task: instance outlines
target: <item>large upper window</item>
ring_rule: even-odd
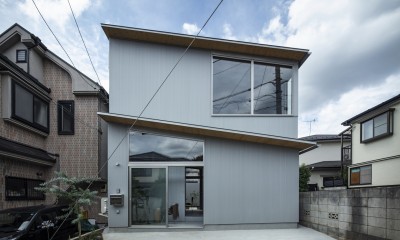
[[[40,130],[49,133],[48,119],[49,121],[49,103],[43,100],[13,81],[12,98],[13,103],[12,106],[12,117],[27,124]]]
[[[135,131],[130,133],[130,154],[129,161],[138,161],[142,162],[151,161],[165,162],[174,161],[203,161],[203,142],[201,141],[157,135],[149,133],[143,132],[139,132]]]
[[[350,169],[350,184],[352,185],[356,185],[371,184],[372,182],[372,166],[370,165],[366,166],[365,166],[353,168]]]
[[[213,57],[213,114],[243,114],[247,115],[254,114],[291,114],[291,80],[293,72],[291,67],[258,62],[223,58],[219,57]]]
[[[73,135],[74,133],[74,101],[58,101],[58,133],[61,135]]]
[[[366,142],[389,135],[392,133],[392,120],[393,116],[392,111],[388,111],[371,119],[361,123],[361,142]]]

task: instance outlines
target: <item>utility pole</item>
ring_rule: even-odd
[[[275,75],[276,79],[275,83],[276,91],[276,114],[282,114],[282,96],[281,83],[280,68],[279,66],[275,66]]]

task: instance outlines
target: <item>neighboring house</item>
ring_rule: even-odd
[[[103,24],[103,29],[110,42],[110,113],[99,113],[109,124],[109,149],[110,157],[108,166],[110,206],[108,213],[110,227],[115,230],[122,227],[178,227],[233,228],[297,227],[299,200],[298,177],[298,151],[313,146],[310,142],[297,140],[298,102],[298,69],[310,54],[308,50],[281,47],[202,37],[197,38],[148,107],[136,122],[136,119],[192,40],[194,36],[109,25]]]
[[[345,134],[343,140],[341,135],[323,134],[313,135],[301,138],[301,140],[316,142],[315,147],[300,151],[299,161],[300,165],[304,164],[311,169],[311,175],[309,183],[310,187],[314,190],[322,189],[330,187],[334,187],[343,186],[343,182],[339,175],[342,168],[342,161],[345,166],[349,164],[350,158],[349,153],[344,153],[342,158],[341,151],[342,147],[349,146],[352,139]]]
[[[400,165],[400,132],[399,128],[400,110],[400,94],[353,117],[341,124],[350,128],[347,130],[352,132],[352,142],[351,150],[352,156],[352,164],[348,166],[348,183],[350,188],[359,187],[370,187],[396,185],[400,185],[400,177],[399,173]]]
[[[0,112],[0,209],[49,203],[53,201],[34,189],[41,183],[50,179],[55,171],[62,171],[70,176],[83,177],[101,177],[101,182],[104,187],[107,176],[104,170],[99,176],[98,171],[107,158],[106,146],[107,136],[107,130],[106,123],[97,116],[98,111],[108,111],[108,94],[103,88],[53,53],[34,35],[19,25],[15,24],[0,35],[0,97],[1,101]]]

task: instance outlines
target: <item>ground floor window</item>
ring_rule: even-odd
[[[358,185],[371,184],[372,182],[372,166],[370,165],[366,165],[368,166],[365,166],[353,168],[350,169],[350,184],[353,185]]]
[[[323,177],[323,186],[326,187],[335,187],[342,186],[344,185],[343,180],[338,177]]]
[[[41,192],[36,190],[35,187],[39,187],[41,183],[44,183],[44,181],[35,179],[31,179],[15,177],[7,176],[5,178],[5,197],[7,201],[14,200],[43,200],[45,199],[45,195]]]

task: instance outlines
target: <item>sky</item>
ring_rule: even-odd
[[[225,0],[200,35],[204,36],[307,49],[312,53],[308,60],[302,65],[299,71],[299,137],[317,134],[337,134],[346,128],[340,125],[345,120],[394,96],[400,94],[400,19],[400,0],[298,0],[294,1],[282,0]],[[219,0],[120,0],[116,1],[104,0],[70,0],[73,10],[102,85],[108,90],[108,41],[99,24],[104,23],[163,31],[191,34],[196,34],[219,2]],[[78,69],[97,82],[97,78],[81,41],[68,4],[67,0],[35,0],[39,9]],[[68,62],[69,60],[47,28],[34,6],[32,0],[0,0],[0,32],[4,31],[14,23],[18,23],[40,38],[47,47]]]

